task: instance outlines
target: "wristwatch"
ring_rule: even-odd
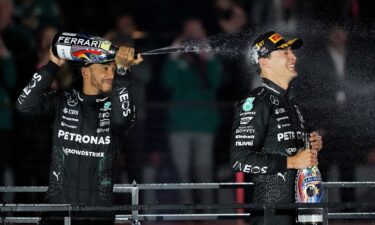
[[[129,69],[125,67],[118,65],[117,68],[117,73],[122,76],[123,76],[128,73]]]

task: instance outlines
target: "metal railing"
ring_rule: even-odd
[[[3,204],[0,208],[0,212],[64,212],[68,213],[73,212],[93,212],[93,211],[122,213],[128,210],[132,214],[116,215],[116,223],[128,222],[139,225],[139,221],[148,220],[207,220],[230,219],[240,219],[250,216],[250,212],[263,211],[263,214],[268,218],[265,224],[270,225],[276,223],[273,219],[277,210],[282,209],[294,210],[298,208],[324,208],[324,214],[323,216],[324,224],[328,224],[328,219],[375,219],[375,203],[364,202],[346,203],[340,203],[328,202],[313,204],[290,203],[286,204],[239,204],[235,203],[219,204],[179,204],[169,205],[165,204],[153,205],[139,205],[139,190],[171,190],[194,189],[212,189],[214,190],[226,188],[245,188],[253,185],[253,183],[171,183],[146,184],[115,184],[113,191],[116,193],[130,193],[132,197],[132,201],[131,205],[98,206],[75,206],[68,204]],[[182,213],[152,214],[139,214],[139,211],[156,210],[184,211],[189,210],[203,210],[206,209],[246,209],[249,213]],[[375,188],[375,182],[322,182],[327,196],[328,194],[327,190],[331,188]],[[48,187],[44,186],[34,186],[30,187],[0,187],[0,192],[46,192]],[[40,217],[4,217],[2,221],[12,223],[38,223]],[[352,212],[329,212],[329,209],[348,210],[352,210]],[[72,219],[67,215],[64,219],[64,224],[69,225]],[[363,212],[358,212],[359,208]]]

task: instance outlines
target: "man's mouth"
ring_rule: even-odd
[[[108,84],[112,84],[113,83],[113,79],[104,79],[104,83]]]

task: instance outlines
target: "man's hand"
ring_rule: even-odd
[[[316,132],[312,132],[311,134],[310,132],[310,137],[309,139],[311,143],[312,149],[316,151],[320,151],[322,149],[323,145],[322,137]]]
[[[140,54],[137,55],[137,59],[134,58],[134,52],[135,52],[134,48],[127,47],[123,46],[121,46],[118,51],[115,58],[116,65],[117,67],[121,67],[129,69],[131,66],[140,64],[143,60],[143,59]]]
[[[67,60],[61,59],[59,58],[54,55],[52,51],[52,47],[50,47],[49,52],[49,60],[56,64],[57,65],[61,67],[66,61]]]
[[[317,165],[318,163],[317,151],[312,149],[304,149],[306,150],[299,151],[296,155],[288,157],[287,160],[287,168],[290,169],[303,169],[308,168],[314,165]]]

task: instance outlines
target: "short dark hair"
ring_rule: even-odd
[[[258,63],[254,65],[257,67],[255,69],[256,73],[260,75],[261,71],[260,65],[258,61]],[[270,54],[265,55],[267,56],[263,56],[258,59],[260,60],[262,58],[269,58],[270,56]]]

